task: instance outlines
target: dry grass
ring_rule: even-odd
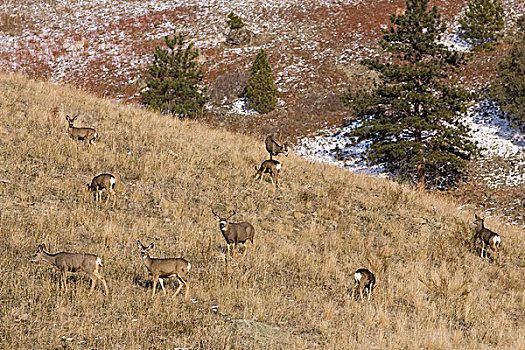
[[[195,349],[450,349],[521,348],[525,342],[524,231],[492,221],[486,223],[503,237],[503,267],[483,260],[470,245],[472,216],[460,213],[449,199],[413,191],[388,181],[355,175],[333,167],[304,162],[293,156],[283,159],[281,191],[253,179],[254,169],[266,156],[263,143],[250,137],[208,128],[196,122],[171,119],[46,83],[29,81],[19,75],[0,75],[0,178],[11,183],[0,183],[0,319],[0,347],[44,349],[65,348],[138,348],[161,349],[184,347]],[[71,275],[68,293],[58,292],[58,273],[48,265],[32,265],[29,260],[43,241],[51,251],[84,251],[97,254],[104,260],[103,272],[112,294],[105,298],[99,284],[93,295],[88,299],[89,279],[81,274]],[[155,242],[155,257],[184,257],[191,262],[192,297],[199,302],[188,302],[159,294],[151,300],[151,284],[135,243],[138,238],[144,243]],[[248,220],[256,227],[255,248],[246,258],[233,261],[226,272],[223,256],[224,242],[209,207],[219,201],[232,208],[238,202],[237,220]],[[91,177],[101,172],[110,172],[117,176],[117,208],[96,204],[84,188]],[[376,272],[377,287],[370,303],[351,302],[347,288],[352,286],[352,273],[362,266]],[[78,126],[94,126],[100,134],[97,151],[68,139],[65,114],[80,114]],[[171,281],[167,288],[172,295],[177,282]]]

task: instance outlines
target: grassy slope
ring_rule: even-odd
[[[215,349],[222,348],[381,348],[428,349],[517,348],[525,343],[524,232],[489,219],[488,226],[502,234],[504,263],[502,268],[481,259],[470,245],[472,215],[463,216],[450,201],[439,196],[416,193],[387,181],[361,176],[331,167],[305,162],[293,156],[284,159],[281,191],[275,191],[271,184],[253,181],[254,169],[266,156],[262,141],[244,136],[207,128],[198,123],[173,120],[130,107],[95,98],[75,90],[27,80],[18,75],[0,75],[0,177],[12,182],[0,185],[0,334],[0,348],[172,348],[180,346]],[[192,262],[192,297],[199,301],[192,304],[160,294],[152,301],[149,280],[134,241],[155,242],[154,256],[183,256]],[[101,255],[111,294],[105,298],[99,284],[93,296],[88,298],[89,279],[78,273],[69,279],[70,291],[57,294],[58,274],[48,265],[31,265],[30,258],[42,241],[53,251],[85,251]],[[221,253],[225,245],[209,206],[218,201],[232,208],[238,202],[237,220],[250,220],[256,228],[256,249],[232,264],[226,273]],[[118,202],[115,209],[95,204],[83,188],[93,175],[106,171],[117,175]],[[364,266],[374,270],[379,281],[371,302],[363,304],[350,301],[346,289],[351,286],[353,270]],[[80,114],[79,125],[95,125],[101,138],[96,152],[67,138],[65,114]],[[167,284],[172,294],[177,282]],[[259,322],[242,323],[240,318]]]

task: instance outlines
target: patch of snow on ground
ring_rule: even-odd
[[[496,167],[493,172],[477,175],[479,180],[487,183],[490,188],[497,188],[503,186],[517,186],[525,183],[525,136],[518,130],[511,127],[496,103],[489,101],[482,101],[469,109],[464,121],[471,129],[470,136],[472,140],[476,142],[481,149],[480,164],[492,163],[494,158],[503,159],[506,168]],[[366,154],[370,145],[367,141],[353,146],[353,139],[347,135],[353,129],[361,124],[357,121],[348,126],[341,128],[326,128],[319,131],[314,135],[297,140],[295,149],[298,154],[310,161],[317,161],[332,164],[355,172],[388,177],[383,166],[370,166],[367,161]]]

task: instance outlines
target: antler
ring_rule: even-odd
[[[215,211],[216,204],[212,204],[211,209],[212,212],[215,216],[220,218],[220,214],[219,216]]]

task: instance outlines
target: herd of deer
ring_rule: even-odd
[[[67,291],[66,276],[68,272],[83,271],[91,278],[92,282],[89,295],[93,293],[97,279],[102,282],[106,295],[110,294],[105,280],[99,270],[102,265],[100,257],[92,254],[63,252],[52,254],[45,251],[45,244],[40,244],[32,262],[46,261],[56,267],[61,273],[61,288]],[[153,279],[153,288],[152,297],[155,296],[156,286],[159,282],[165,295],[164,278],[176,277],[179,284],[174,296],[178,295],[182,288],[186,285],[185,300],[189,298],[189,282],[188,275],[191,268],[190,262],[182,258],[151,258],[148,252],[155,247],[153,243],[146,247],[141,242],[137,241],[144,264]],[[244,248],[243,258],[246,256],[249,241],[254,248],[254,238],[255,230],[252,224],[245,222],[228,222],[230,218],[236,214],[236,208],[226,217],[220,216],[216,211],[216,207],[212,206],[211,210],[226,241],[227,249],[226,257],[234,257],[238,244],[242,244]],[[264,161],[256,171],[255,178],[262,179],[264,174],[270,174],[272,183],[278,188],[280,181],[279,177],[281,166],[280,162],[272,158],[282,153],[286,156],[288,155],[288,143],[280,144],[274,139],[273,135],[269,135],[265,141],[266,148],[271,158]],[[481,241],[481,258],[487,257],[486,246],[491,247],[501,265],[501,254],[500,250],[501,238],[498,234],[484,227],[484,219],[475,214],[475,231],[473,243],[476,247],[477,240]],[[113,208],[116,202],[115,179],[113,175],[105,173],[94,177],[91,183],[87,185],[88,189],[93,192],[95,201],[102,201],[103,190],[107,193],[106,204],[113,196]],[[356,289],[359,293],[359,298],[364,302],[364,293],[368,294],[368,301],[376,281],[374,274],[367,269],[358,269],[354,274],[354,283],[351,294],[354,301]],[[98,135],[94,128],[79,128],[72,126],[78,115],[72,118],[65,116],[69,124],[68,135],[75,140],[86,140],[91,145],[96,146],[95,141]]]

